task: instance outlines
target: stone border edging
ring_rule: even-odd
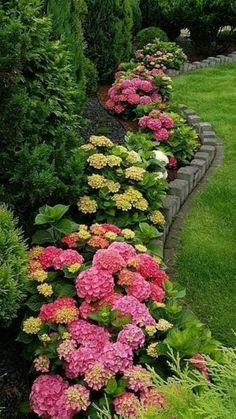
[[[229,63],[236,61],[236,51],[233,51],[233,52],[227,55],[218,55],[214,57],[212,56],[205,59],[201,61],[196,61],[192,63],[188,62],[186,62],[181,66],[179,70],[175,70],[171,69],[167,70],[167,74],[172,77],[189,72],[194,70],[199,69],[216,66],[217,65]]]
[[[197,132],[201,141],[202,145],[195,154],[193,159],[187,166],[180,168],[177,172],[177,178],[169,183],[169,188],[166,196],[163,201],[162,213],[165,216],[166,222],[163,236],[154,242],[160,247],[169,271],[171,273],[174,263],[174,255],[184,217],[191,204],[193,193],[196,187],[196,191],[202,182],[206,182],[211,173],[214,168],[220,166],[223,158],[223,150],[219,140],[216,134],[213,130],[211,124],[203,122],[195,112],[184,105],[179,105],[181,112],[187,121]]]

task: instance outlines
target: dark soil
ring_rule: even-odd
[[[28,368],[25,364],[20,354],[21,352],[21,347],[15,342],[16,336],[16,331],[19,327],[12,327],[9,329],[0,329],[0,393],[1,397],[0,404],[0,419],[22,419],[26,416],[19,412],[19,405],[22,401],[27,399],[28,385],[28,373],[27,375]]]

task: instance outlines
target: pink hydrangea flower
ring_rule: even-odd
[[[112,377],[112,372],[106,368],[102,362],[96,361],[87,370],[85,374],[85,381],[88,385],[88,386],[94,390],[98,391],[107,384],[108,380]]]
[[[63,341],[62,341],[57,348],[57,352],[60,360],[63,359],[64,359],[67,361],[69,361],[70,355],[76,350],[77,346],[76,341],[73,339],[67,339]]]
[[[168,115],[164,114],[160,114],[160,117],[159,118],[161,122],[163,127],[167,129],[173,129],[174,127],[174,122]]]
[[[55,301],[51,303],[43,304],[40,309],[39,317],[42,321],[47,322],[67,324],[77,319],[79,314],[79,310],[76,305],[76,301],[69,297],[59,297]]]
[[[157,141],[162,142],[167,141],[169,137],[169,133],[167,129],[163,128],[162,127],[159,131],[155,131],[154,133],[154,137]]]
[[[164,286],[164,282],[169,279],[169,278],[166,272],[162,270],[158,270],[160,271],[156,272],[155,276],[152,277],[152,282],[161,287],[163,287]]]
[[[118,114],[120,114],[125,111],[125,106],[121,105],[118,105],[114,106],[114,111]]]
[[[103,269],[107,271],[112,274],[113,274],[119,271],[124,267],[126,266],[126,263],[122,256],[114,250],[113,250],[109,248],[108,249],[102,250],[98,250],[94,256],[93,259],[93,266],[94,266],[99,269]]]
[[[135,350],[143,346],[145,341],[145,336],[142,330],[138,327],[134,325],[130,324],[124,326],[122,330],[118,333],[117,341],[128,345],[133,349],[131,350]]]
[[[70,354],[69,362],[65,362],[65,372],[67,377],[71,379],[74,379],[80,376],[85,374],[89,367],[94,364],[95,361],[99,360],[101,354],[99,350],[99,349],[92,348],[92,349],[87,346],[80,346],[80,347]]]
[[[128,87],[130,88],[126,88],[123,90],[123,94],[129,96],[135,94],[136,94],[136,89],[133,87]]]
[[[143,117],[139,119],[139,126],[144,128],[146,127],[149,120],[149,117],[147,116],[143,116]]]
[[[138,271],[144,278],[149,279],[155,278],[159,271],[159,266],[155,259],[151,256],[147,254],[139,254],[138,253],[137,258],[139,262],[139,266]]]
[[[168,166],[169,169],[176,169],[178,165],[178,162],[176,158],[174,157],[169,157],[169,161]]]
[[[151,326],[156,325],[156,321],[154,320],[145,304],[139,302],[135,297],[131,296],[124,296],[115,302],[113,308],[119,310],[122,316],[129,315],[131,316],[132,323],[141,326],[141,327],[146,326]]]
[[[40,355],[40,356],[36,358],[33,362],[35,370],[38,372],[45,373],[49,372],[50,363],[49,359],[47,355]]]
[[[149,96],[148,96],[144,95],[146,96],[141,96],[140,99],[140,104],[143,105],[149,104],[152,103],[152,98]]]
[[[41,253],[39,257],[39,261],[41,264],[43,269],[45,269],[49,268],[53,266],[53,262],[55,258],[59,256],[63,251],[63,250],[54,246],[49,246],[45,248],[44,248]]]
[[[89,314],[96,312],[98,309],[98,308],[95,304],[95,306],[89,303],[88,301],[84,300],[81,304],[79,308],[79,313],[82,318],[86,320],[89,318]]]
[[[151,291],[149,282],[146,281],[143,276],[142,277],[139,273],[135,273],[135,274],[132,280],[131,284],[128,289],[128,295],[131,295],[136,298],[141,302],[147,299],[150,295],[150,293]]]
[[[113,224],[109,224],[105,223],[106,224],[101,224],[101,227],[107,232],[112,232],[118,234],[118,235],[121,234],[122,229],[117,226]]]
[[[115,105],[115,104],[114,100],[110,99],[108,100],[107,100],[105,105],[106,109],[111,111],[112,110],[114,109]]]
[[[160,287],[154,283],[151,283],[150,286],[151,289],[150,296],[151,299],[156,302],[162,302],[164,300],[165,296],[165,291]]]
[[[110,336],[109,332],[102,327],[92,324],[84,320],[78,320],[72,323],[67,327],[72,337],[79,343],[84,346],[87,346],[96,348],[101,351],[105,344],[109,343]]]
[[[71,386],[65,390],[65,395],[66,405],[67,405],[76,413],[80,412],[81,410],[86,411],[88,407],[90,404],[90,393],[88,389],[87,389],[83,386],[79,384],[78,384]],[[58,419],[62,417],[60,415]]]
[[[146,389],[141,393],[140,398],[141,403],[144,408],[148,408],[150,406],[156,406],[160,408],[163,408],[164,406],[164,396],[159,393],[157,388],[156,387],[152,387]]]
[[[99,300],[106,297],[108,295],[112,294],[114,286],[114,280],[112,275],[108,272],[104,270],[99,269],[94,266],[79,274],[76,280],[76,288],[78,296],[84,298],[89,302]]]
[[[137,366],[133,366],[125,371],[124,374],[124,378],[128,380],[128,388],[136,392],[145,391],[148,387],[152,387],[153,386],[152,379],[150,372],[146,370],[146,369],[139,365]]]
[[[147,127],[152,130],[155,131],[160,130],[162,126],[162,125],[161,121],[157,118],[149,118],[149,120],[147,122]]]
[[[66,405],[65,400],[65,392],[69,386],[67,382],[63,380],[61,376],[57,375],[40,375],[33,383],[30,395],[30,404],[33,411],[36,414],[40,417],[57,419],[55,418],[72,419],[73,410]]]
[[[61,239],[61,242],[65,244],[70,248],[76,248],[77,246],[77,242],[79,239],[79,233],[75,233],[77,232],[73,233],[72,233],[65,236]]]
[[[140,404],[139,399],[133,393],[129,392],[125,392],[120,396],[115,398],[113,402],[115,411],[116,414],[122,417],[127,418],[135,418],[137,417],[141,407]]]
[[[133,246],[130,245],[126,243],[117,242],[113,242],[109,247],[109,249],[118,252],[118,253],[126,262],[131,258],[135,257],[136,256],[136,252]]]
[[[132,105],[138,105],[140,102],[140,96],[137,94],[131,94],[133,95],[129,95],[127,99],[127,102]]]
[[[104,298],[98,303],[98,307],[100,308],[105,305],[110,306],[108,307],[112,308],[114,304],[122,295],[121,293],[113,293],[108,296]]]
[[[145,92],[148,93],[152,91],[153,90],[153,86],[151,82],[150,81],[142,80],[141,84],[140,85],[140,89]]]
[[[123,372],[132,365],[133,361],[133,355],[131,347],[127,345],[120,342],[116,342],[114,343],[109,343],[104,346],[102,356],[102,361],[104,365],[106,368],[114,373]]]
[[[74,264],[82,264],[84,261],[84,259],[77,251],[70,249],[62,251],[58,256],[56,256],[53,260],[53,267],[56,269],[63,269],[63,267],[70,266]]]

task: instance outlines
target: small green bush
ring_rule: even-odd
[[[79,145],[78,136],[81,120],[79,114],[81,92],[75,80],[71,66],[71,56],[61,41],[52,39],[53,34],[50,19],[42,16],[41,2],[37,0],[20,0],[16,2],[6,2],[0,12],[0,16],[2,25],[0,31],[0,71],[2,78],[0,93],[0,133],[1,141],[0,158],[1,162],[0,173],[0,201],[6,202],[15,208],[16,212],[26,219],[31,211],[41,205],[47,200],[49,203],[64,197],[66,201],[73,201],[72,189],[76,188],[76,198],[80,190],[80,178],[82,170],[80,160],[75,164],[73,150]]]
[[[156,39],[167,42],[168,40],[167,34],[161,29],[156,27],[148,27],[150,28],[141,29],[143,30],[139,31],[136,37],[136,41],[135,44],[138,49],[139,49],[143,48],[146,44],[151,43]]]
[[[24,296],[22,290],[27,277],[26,272],[27,257],[26,256],[26,247],[22,239],[22,232],[16,226],[16,222],[14,219],[12,214],[5,206],[1,205],[0,208],[0,324],[5,326],[9,324],[13,318],[15,318]]]
[[[130,0],[103,0],[102,2],[99,0],[86,0],[87,8],[88,12],[84,26],[84,34],[87,45],[87,55],[97,67],[98,73],[101,81],[105,82],[111,80],[118,63],[129,59],[132,49],[131,43],[132,27],[132,12]]]
[[[132,10],[132,14],[133,26],[132,30],[133,34],[135,34],[141,29],[142,25],[142,14],[140,6],[140,0],[130,0],[130,2]]]

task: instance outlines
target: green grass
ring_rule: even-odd
[[[193,310],[212,330],[214,336],[229,345],[236,345],[236,339],[231,329],[236,330],[236,64],[230,64],[193,72],[174,79],[174,102],[183,103],[198,113],[202,120],[211,123],[214,129],[222,141],[224,148],[224,160],[222,166],[216,170],[199,194],[194,198],[191,210],[185,220],[179,246],[177,250],[176,279],[187,288],[187,302]]]

